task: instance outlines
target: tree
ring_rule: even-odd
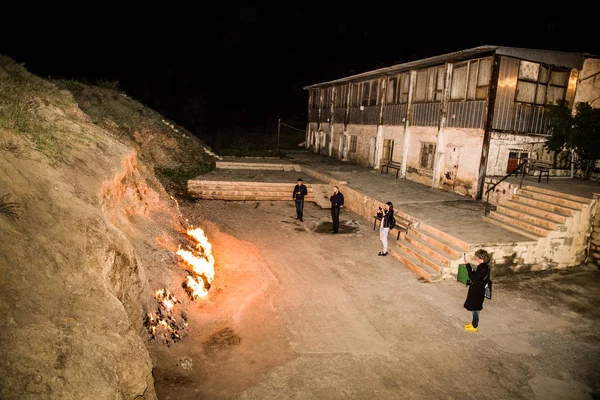
[[[552,134],[549,140],[545,144],[546,149],[557,153],[565,149],[573,152],[581,163],[580,167],[583,171],[584,179],[588,179],[597,160],[600,159],[600,109],[593,108],[590,104],[583,102],[577,103],[575,107],[575,113],[572,113],[568,103],[563,100],[556,105],[549,107],[549,115]]]

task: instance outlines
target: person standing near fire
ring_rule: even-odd
[[[307,194],[307,187],[303,183],[303,179],[298,177],[297,183],[294,188],[293,194],[293,198],[295,202],[296,209],[297,215],[296,220],[300,220],[300,222],[303,222],[303,217],[304,199]]]
[[[333,221],[332,232],[335,234],[339,232],[339,219],[340,209],[344,204],[344,197],[337,186],[334,186],[333,189],[331,197],[330,195],[332,223]]]
[[[472,312],[472,322],[463,326],[465,330],[471,332],[478,332],[479,318],[481,310],[482,310],[485,297],[485,285],[490,281],[490,269],[489,264],[491,260],[489,253],[486,250],[480,249],[475,252],[475,257],[478,263],[476,269],[469,263],[466,264],[466,268],[468,272],[469,280],[467,283],[468,287],[469,287],[467,297],[464,303],[464,308]]]
[[[382,251],[378,253],[378,256],[387,256],[388,252],[388,237],[390,229],[392,229],[396,223],[394,215],[394,210],[392,202],[386,202],[383,210],[382,207],[378,207],[377,217],[381,219],[380,228],[380,238],[383,247]]]

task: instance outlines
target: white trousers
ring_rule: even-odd
[[[382,243],[383,247],[383,253],[387,253],[388,249],[388,237],[390,229],[389,227],[385,228],[381,227],[380,230],[380,239]]]

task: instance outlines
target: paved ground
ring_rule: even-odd
[[[405,179],[396,179],[395,174],[389,175],[382,174],[377,170],[305,152],[290,153],[286,160],[262,160],[271,163],[296,163],[323,173],[347,186],[383,203],[389,201],[393,203],[396,210],[402,211],[474,246],[531,241],[530,238],[481,220],[485,213],[485,203],[467,197],[437,189]],[[295,184],[299,174],[295,172],[255,170],[237,170],[217,169],[201,178],[209,180],[289,182]],[[523,185],[538,185],[554,190],[559,190],[591,198],[593,192],[600,193],[600,182],[586,182],[563,178],[552,178],[549,183],[537,184],[537,178],[526,177]],[[304,174],[300,174],[308,185],[321,182]],[[262,162],[261,159],[244,159],[243,162]],[[240,161],[239,158],[229,158],[223,161]],[[509,181],[518,183],[518,178],[512,177]]]
[[[330,212],[308,203],[304,223],[295,222],[292,202],[234,202],[202,200],[181,206],[186,216],[206,228],[217,261],[216,278],[206,303],[189,313],[192,334],[155,362],[157,389],[160,399],[537,399],[542,400],[600,398],[600,272],[584,266],[553,273],[546,272],[496,278],[494,300],[485,302],[479,333],[465,332],[461,325],[470,321],[470,313],[462,307],[467,289],[455,280],[428,284],[390,258],[376,256],[381,246],[370,222],[345,209],[341,216],[341,235],[330,235]],[[223,326],[229,328],[230,346],[210,333],[223,331]]]

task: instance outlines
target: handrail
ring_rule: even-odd
[[[527,159],[520,164],[511,172],[505,175],[502,179],[497,182],[486,191],[485,194],[488,195],[490,191],[503,181],[512,175],[520,169],[523,169],[523,176],[525,175],[524,173],[525,171],[523,167],[528,163]]]
[[[486,200],[485,215],[489,214],[489,192],[493,190],[496,186],[515,173],[521,169],[521,179],[519,184],[519,188],[521,188],[522,184],[525,174],[525,167],[528,163],[530,161],[526,159],[518,165],[514,170],[507,174],[501,179],[493,185],[485,192]]]

